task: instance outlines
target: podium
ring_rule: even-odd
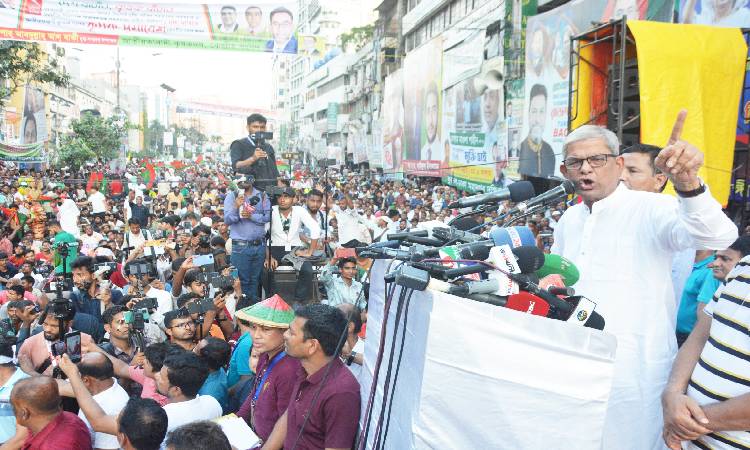
[[[413,292],[409,304],[402,360],[397,380],[392,377],[388,393],[394,400],[380,428],[382,435],[389,415],[388,434],[378,447],[385,449],[422,449],[441,448],[531,450],[542,449],[600,450],[602,433],[613,373],[616,339],[608,333],[432,291]],[[383,278],[391,261],[377,261],[373,268],[361,388],[363,412],[367,406],[384,318],[387,322],[384,357],[381,365],[366,448],[373,448],[373,441],[383,401],[384,387],[400,287],[396,287],[390,310],[384,312],[385,288]],[[392,374],[396,371],[404,319],[403,315],[398,327]]]

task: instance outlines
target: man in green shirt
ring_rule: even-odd
[[[48,223],[50,235],[54,236],[54,240],[53,249],[55,250],[54,257],[55,273],[59,274],[63,273],[63,258],[61,252],[61,244],[68,244],[68,250],[67,255],[65,258],[65,264],[64,273],[69,274],[71,273],[71,263],[78,257],[78,243],[75,237],[71,234],[62,230],[58,221],[52,221]]]

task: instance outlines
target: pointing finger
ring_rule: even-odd
[[[676,119],[667,145],[671,145],[675,143],[680,140],[687,114],[687,110],[683,109],[679,111]]]

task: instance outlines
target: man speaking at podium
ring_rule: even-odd
[[[575,287],[577,292],[598,303],[597,309],[607,320],[605,330],[617,336],[617,349],[613,382],[604,425],[602,448],[608,450],[643,450],[664,448],[661,438],[662,413],[660,400],[677,348],[674,330],[676,313],[670,271],[673,254],[683,249],[725,249],[737,238],[737,229],[696,173],[703,164],[703,153],[680,138],[687,112],[680,111],[669,141],[656,158],[655,164],[673,183],[679,197],[630,190],[619,182],[623,164],[616,135],[603,127],[585,125],[573,131],[565,138],[561,173],[574,183],[583,202],[567,210],[554,230],[554,244],[551,251],[573,261],[582,275]]]

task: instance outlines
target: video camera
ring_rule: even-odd
[[[257,147],[261,147],[266,144],[268,140],[273,140],[274,136],[273,137],[273,132],[256,132],[251,134],[250,133],[250,137]]]
[[[117,263],[113,262],[106,262],[104,263],[99,263],[94,265],[94,274],[102,276],[103,279],[109,279],[116,270],[117,268]]]
[[[210,311],[214,310],[214,306],[213,299],[209,298],[203,298],[187,304],[183,308],[190,314],[194,314],[203,315]]]
[[[217,290],[226,292],[232,290],[234,281],[232,277],[224,276],[217,272],[204,272],[197,275],[197,280],[205,284],[213,287]]]
[[[150,275],[154,273],[152,264],[149,262],[139,262],[137,263],[133,263],[129,264],[127,269],[128,273],[127,275],[133,275],[137,277],[141,276]]]

